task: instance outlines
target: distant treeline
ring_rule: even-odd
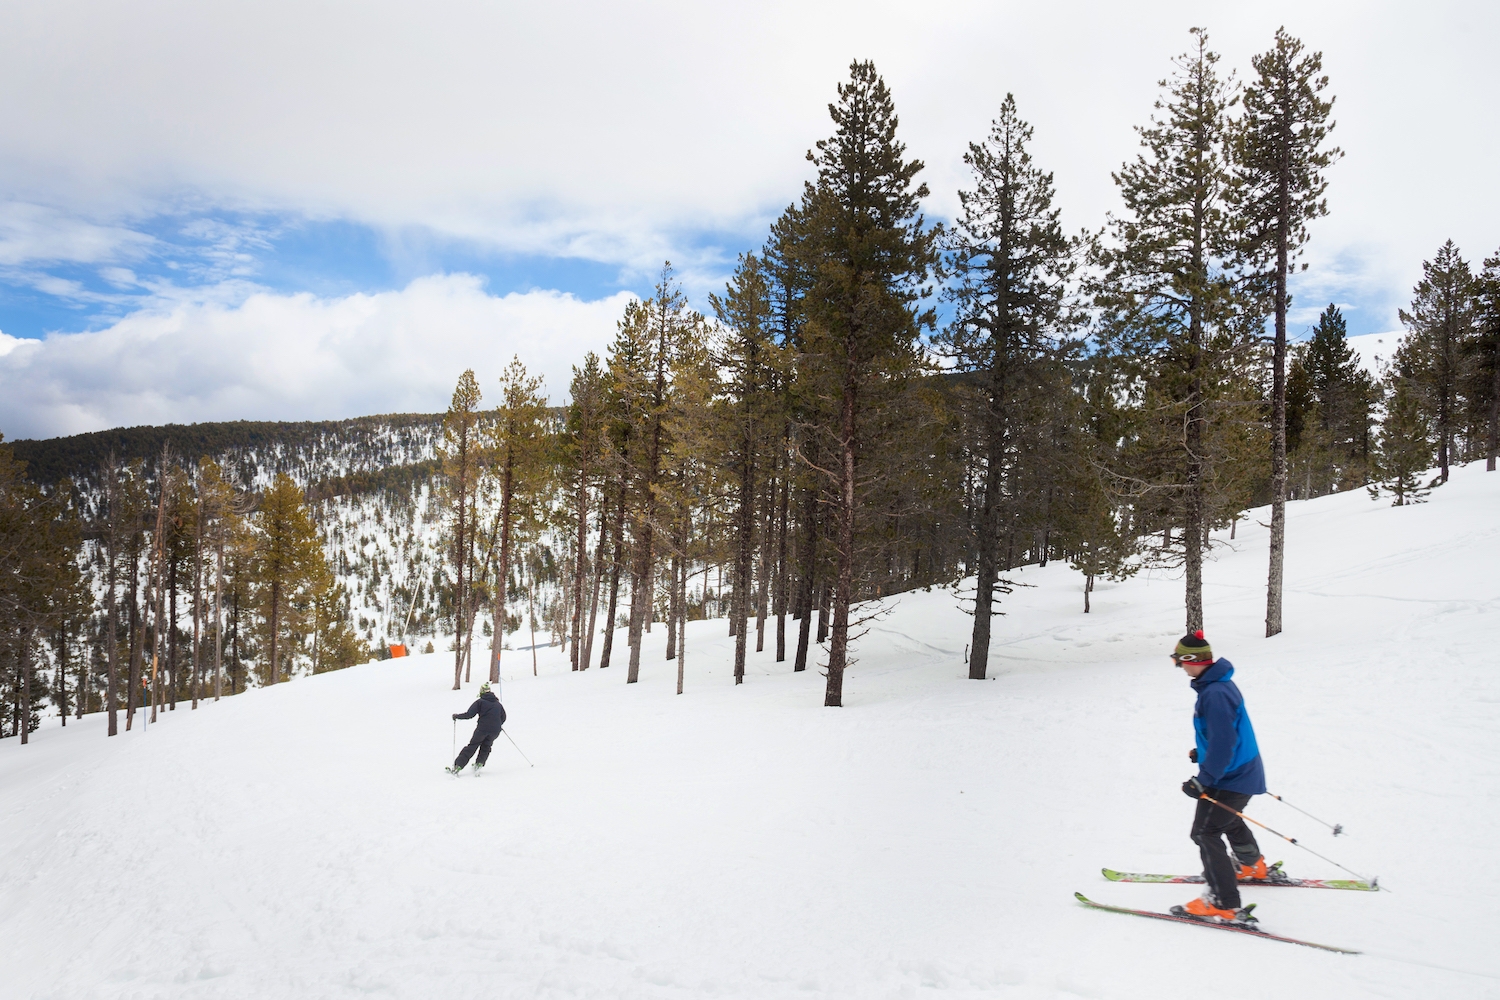
[[[234,421],[119,428],[55,438],[12,441],[14,457],[27,463],[28,478],[47,487],[67,477],[77,482],[92,482],[111,453],[122,465],[141,459],[151,471],[168,443],[174,453],[195,459],[202,456],[221,457],[251,453],[307,454],[311,443],[334,440],[352,442],[411,430],[437,432],[442,420],[442,414],[385,414],[335,421]],[[358,474],[341,478],[366,479]]]

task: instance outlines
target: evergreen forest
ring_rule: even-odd
[[[568,386],[547,386],[516,356],[493,385],[459,372],[447,411],[314,423],[241,422],[134,428],[0,445],[0,736],[28,737],[49,707],[65,718],[106,711],[109,734],[243,691],[410,650],[451,652],[456,690],[477,673],[493,682],[539,644],[564,645],[575,670],[675,671],[679,694],[688,686],[685,622],[716,617],[735,639],[734,684],[752,657],[824,675],[823,704],[840,707],[861,634],[889,597],[917,588],[947,588],[972,618],[967,673],[985,679],[1019,568],[1064,561],[1080,575],[1079,614],[1090,613],[1093,584],[1155,567],[1182,573],[1183,619],[1162,629],[1212,627],[1201,584],[1204,559],[1250,508],[1269,507],[1266,635],[1281,631],[1285,503],[1358,488],[1395,505],[1421,502],[1458,464],[1483,458],[1493,472],[1500,449],[1500,251],[1473,264],[1454,243],[1412,250],[1424,273],[1400,316],[1406,333],[1388,365],[1372,374],[1350,348],[1340,307],[1329,303],[1310,330],[1292,328],[1290,290],[1338,169],[1333,96],[1320,55],[1283,30],[1238,73],[1222,66],[1206,32],[1195,28],[1138,127],[1139,150],[1114,173],[1119,205],[1094,231],[1064,232],[1052,171],[1032,156],[1034,128],[1010,94],[962,155],[970,173],[953,220],[928,218],[922,164],[903,143],[895,96],[871,62],[855,61],[831,95],[829,133],[807,152],[807,179],[719,291],[694,307],[667,262],[649,295],[627,305],[605,353],[578,358]],[[642,634],[666,629],[666,663],[642,663]]]

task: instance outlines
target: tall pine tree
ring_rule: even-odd
[[[983,680],[986,675],[1001,545],[1002,497],[1008,453],[1013,447],[1016,395],[1036,386],[1038,363],[1057,355],[1065,322],[1064,287],[1074,269],[1075,244],[1061,230],[1051,174],[1034,165],[1028,150],[1033,128],[1019,117],[1014,96],[1008,93],[985,141],[971,144],[964,157],[973,174],[974,189],[959,191],[961,210],[947,243],[955,280],[949,293],[956,314],[939,341],[962,370],[977,373],[982,389],[983,492],[977,515],[977,575],[969,677]]]
[[[1187,630],[1203,628],[1202,555],[1210,504],[1207,492],[1210,406],[1234,384],[1231,375],[1243,346],[1235,334],[1241,304],[1228,263],[1238,249],[1236,228],[1228,205],[1231,189],[1228,109],[1235,99],[1234,88],[1218,75],[1218,55],[1209,49],[1207,32],[1194,28],[1194,49],[1179,57],[1149,126],[1138,128],[1144,151],[1113,176],[1125,203],[1125,215],[1110,221],[1110,242],[1100,247],[1094,299],[1100,315],[1099,346],[1116,368],[1116,388],[1130,399],[1142,445],[1131,468],[1117,468],[1117,479],[1130,485],[1141,502],[1153,505],[1166,519],[1165,531],[1180,522],[1185,576],[1185,616]],[[1232,407],[1220,404],[1213,412],[1228,415]]]
[[[818,386],[834,400],[834,426],[824,468],[834,483],[833,539],[836,562],[825,706],[840,707],[850,639],[850,611],[855,589],[855,520],[860,500],[861,419],[869,394],[880,382],[919,364],[918,337],[935,323],[934,312],[918,308],[936,260],[939,229],[927,225],[919,205],[929,190],[914,180],[924,164],[906,157],[905,145],[896,138],[898,121],[891,93],[870,61],[851,63],[849,82],[838,86],[838,100],[828,106],[837,130],[806,155],[817,167],[817,181],[806,186],[802,206],[810,231],[805,259],[811,272],[807,295],[805,340],[808,354],[819,359]]]
[[[1267,597],[1266,636],[1281,632],[1287,483],[1286,446],[1286,385],[1288,278],[1295,260],[1307,239],[1307,222],[1327,213],[1323,172],[1342,153],[1323,146],[1334,125],[1328,120],[1334,103],[1319,96],[1329,81],[1322,73],[1321,52],[1303,56],[1303,44],[1278,27],[1273,48],[1251,58],[1257,77],[1244,89],[1244,116],[1239,125],[1237,177],[1240,184],[1239,212],[1244,229],[1244,246],[1258,283],[1270,293],[1274,322],[1271,423],[1272,427],[1270,562]]]
[[[1432,260],[1423,262],[1423,277],[1416,287],[1410,308],[1399,313],[1409,332],[1397,351],[1396,364],[1410,378],[1412,387],[1430,422],[1436,446],[1440,483],[1448,481],[1450,464],[1455,460],[1454,445],[1460,423],[1460,394],[1465,386],[1468,355],[1464,347],[1474,332],[1475,278],[1452,239],[1441,246]]]

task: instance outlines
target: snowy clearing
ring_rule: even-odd
[[[1234,664],[1261,742],[1271,790],[1347,828],[1338,839],[1270,798],[1253,799],[1251,814],[1390,888],[1381,894],[1249,887],[1267,931],[1365,950],[1357,958],[1082,908],[1074,889],[1102,902],[1161,910],[1196,894],[1193,886],[1108,884],[1099,867],[1189,873],[1198,868],[1181,781],[1190,774],[1192,691],[1166,657],[1180,633],[1182,585],[1168,572],[1100,586],[1085,617],[1079,575],[1060,565],[1024,570],[999,622],[989,682],[964,679],[969,625],[950,592],[904,594],[859,644],[841,710],[822,709],[822,677],[752,652],[745,685],[732,687],[724,621],[690,624],[685,695],[676,697],[661,626],[648,638],[640,685],[624,685],[624,664],[574,675],[559,652],[506,653],[502,698],[531,769],[502,736],[483,778],[446,776],[453,738],[448,716],[469,706],[478,682],[451,692],[451,653],[372,664],[257,691],[106,741],[102,715],[1,743],[0,997],[644,997],[1500,997],[1500,959],[1488,943],[1500,925],[1500,896],[1477,878],[1496,858],[1492,833],[1500,808],[1500,476],[1464,467],[1424,505],[1394,509],[1358,491],[1289,505],[1287,633],[1263,639],[1266,533],[1257,510],[1206,569],[1208,638]],[[1338,870],[1264,833],[1260,845],[1294,875],[1342,877]]]

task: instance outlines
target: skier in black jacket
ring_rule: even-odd
[[[474,769],[476,774],[484,767],[490,754],[493,741],[499,735],[506,720],[505,710],[492,691],[489,682],[483,682],[480,687],[480,695],[465,713],[452,715],[455,720],[479,717],[471,741],[459,753],[452,767],[446,770],[456,775],[467,765],[477,750],[478,756]]]

